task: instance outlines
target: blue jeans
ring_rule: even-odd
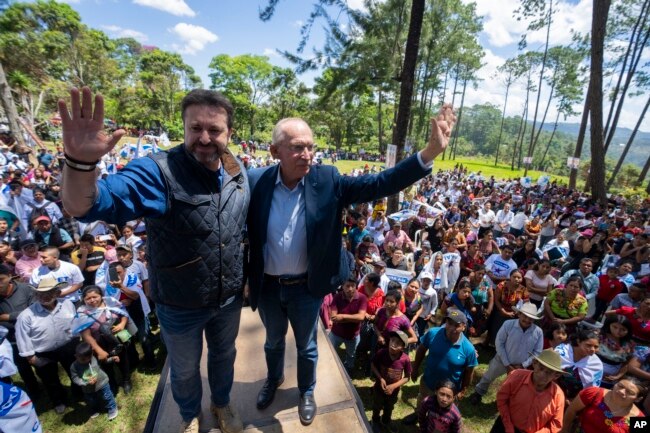
[[[93,393],[84,393],[85,399],[88,405],[89,412],[92,414],[98,412],[100,408],[100,403],[103,403],[103,407],[108,413],[117,409],[117,404],[114,397],[109,384],[107,384]]]
[[[266,340],[264,346],[268,371],[267,378],[276,382],[282,378],[284,372],[285,338],[290,321],[293,330],[298,354],[297,371],[298,387],[301,395],[313,394],[316,381],[316,369],[318,357],[317,340],[317,328],[322,298],[313,296],[309,291],[306,284],[282,285],[276,281],[270,282],[265,280],[259,296],[258,306],[261,319],[266,329]]]
[[[355,356],[356,350],[360,340],[360,335],[356,335],[353,339],[345,339],[338,336],[331,332],[330,331],[329,337],[332,344],[337,350],[341,344],[345,344],[345,349],[346,353],[344,362],[344,366],[350,371],[354,368]]]
[[[202,355],[204,330],[208,348],[208,378],[212,403],[219,408],[229,404],[234,374],[234,364],[236,356],[235,340],[238,334],[241,313],[242,299],[238,296],[232,303],[220,308],[184,309],[158,303],[156,307],[162,334],[167,348],[171,371],[170,373],[172,394],[180,409],[181,418],[186,422],[199,415],[201,410],[202,390],[202,383],[199,366]]]

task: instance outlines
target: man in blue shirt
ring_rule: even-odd
[[[131,161],[121,172],[97,181],[98,173],[97,164],[102,156],[111,151],[125,131],[117,130],[109,138],[104,131],[103,97],[96,94],[94,112],[90,88],[80,90],[72,88],[70,113],[64,101],[59,101],[66,160],[63,172],[62,197],[66,209],[84,222],[99,220],[120,224],[143,217],[147,223],[150,293],[156,304],[162,334],[168,350],[172,394],[179,407],[184,433],[198,433],[202,394],[202,381],[199,367],[205,338],[208,346],[208,380],[211,392],[211,411],[218,419],[220,431],[227,433],[240,433],[243,429],[242,421],[229,401],[234,377],[235,341],[238,333],[243,294],[243,228],[248,208],[249,194],[246,172],[227,147],[231,135],[234,109],[230,102],[217,92],[199,89],[189,92],[181,103],[185,143],[168,151]]]
[[[290,322],[294,334],[298,354],[297,367],[297,378],[300,395],[298,410],[300,421],[305,425],[311,424],[316,416],[317,408],[314,396],[318,355],[317,342],[317,323],[323,297],[345,281],[349,272],[341,258],[341,210],[352,203],[362,203],[397,193],[430,173],[433,159],[446,148],[455,119],[451,106],[444,104],[437,119],[432,122],[432,133],[427,147],[419,152],[380,174],[355,177],[341,176],[334,166],[312,165],[314,154],[314,142],[312,130],[304,120],[297,118],[282,119],[275,127],[270,152],[281,164],[264,169],[254,169],[249,172],[251,199],[247,224],[250,246],[249,280],[251,308],[258,308],[266,330],[265,350],[267,369],[267,379],[258,395],[257,408],[264,409],[272,403],[276,391],[284,379],[285,338]]]
[[[474,370],[478,363],[476,352],[474,347],[464,334],[467,324],[467,316],[456,308],[449,308],[444,326],[432,328],[420,338],[420,344],[416,352],[411,379],[415,382],[419,376],[419,369],[426,356],[424,375],[420,383],[416,412],[405,418],[405,423],[414,423],[417,419],[417,413],[423,399],[428,396],[434,395],[434,390],[439,382],[443,380],[451,380],[459,391],[457,395],[459,399],[462,399],[472,379]]]

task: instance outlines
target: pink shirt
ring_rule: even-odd
[[[395,235],[394,231],[390,230],[385,236],[383,245],[385,252],[390,252],[388,247],[390,243],[394,247],[399,248],[403,250],[405,244],[410,245],[412,250],[412,242],[408,235],[402,230],[400,230],[399,234]]]
[[[29,282],[32,274],[33,270],[41,266],[40,257],[31,258],[25,255],[23,255],[16,263],[15,268],[15,272],[20,278],[21,282]]]

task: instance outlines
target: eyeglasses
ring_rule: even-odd
[[[312,144],[310,145],[288,145],[289,150],[293,153],[296,154],[301,154],[305,152],[306,149],[308,153],[313,153],[314,151],[314,145]]]

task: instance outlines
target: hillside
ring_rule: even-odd
[[[636,135],[634,142],[627,155],[625,163],[631,163],[641,167],[645,164],[650,153],[650,132],[639,131]],[[621,144],[625,145],[632,133],[632,130],[628,128],[617,128],[612,143],[606,157],[613,159],[618,160],[624,148]],[[578,123],[558,123],[558,132],[561,132],[577,139],[580,126]],[[582,160],[588,159],[590,155],[589,139],[590,139],[589,131],[587,131]],[[547,124],[542,128],[550,132],[553,128],[553,124]]]

